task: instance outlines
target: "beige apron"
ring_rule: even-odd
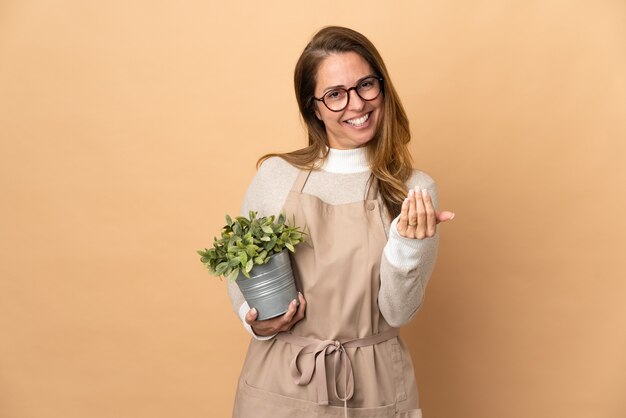
[[[240,377],[233,413],[233,418],[357,417],[380,418],[421,418],[417,390],[410,356],[396,329],[390,327],[380,313],[377,303],[381,255],[387,240],[383,224],[380,203],[377,199],[377,181],[372,182],[365,201],[336,205],[327,204],[315,196],[301,193],[311,172],[301,171],[285,203],[284,209],[289,219],[294,215],[298,226],[306,225],[309,235],[308,243],[299,245],[292,259],[297,284],[307,301],[305,318],[296,324],[289,333],[280,334],[270,340],[263,341],[252,339]]]

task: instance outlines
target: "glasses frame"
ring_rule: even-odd
[[[354,90],[361,100],[366,101],[370,101],[374,100],[379,97],[383,91],[384,83],[383,85],[384,78],[377,76],[371,75],[362,78],[358,81],[356,85],[347,89],[343,88],[332,89],[335,90],[341,90],[345,91],[347,96],[347,100],[345,106],[338,110],[331,109],[326,103],[324,99],[325,94],[320,98],[313,96],[313,99],[317,101],[321,101],[325,106],[328,110],[334,112],[340,112],[344,110],[349,105],[350,99],[350,91]],[[378,80],[380,84],[380,89],[377,95],[370,99],[365,99],[359,94],[358,87],[364,80],[371,79],[369,78],[373,78]]]

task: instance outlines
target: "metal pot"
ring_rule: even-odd
[[[250,272],[250,278],[248,278],[241,273],[237,277],[236,281],[242,293],[250,308],[256,308],[258,315],[257,320],[263,320],[273,318],[284,314],[288,309],[289,303],[295,299],[299,304],[293,273],[291,267],[289,254],[287,248],[280,253],[270,256],[269,261],[265,264],[259,265],[255,265]]]

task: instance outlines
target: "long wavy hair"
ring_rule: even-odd
[[[365,145],[367,158],[374,177],[378,180],[381,197],[385,207],[393,219],[400,213],[402,203],[407,193],[406,180],[410,177],[412,169],[412,160],[408,148],[410,139],[409,122],[382,58],[372,43],[360,33],[344,27],[330,26],[322,29],[315,34],[302,53],[295,67],[294,78],[295,91],[300,113],[308,135],[308,146],[292,152],[266,154],[258,160],[257,167],[268,157],[279,156],[300,169],[318,169],[328,154],[328,143],[325,126],[315,115],[314,93],[317,81],[317,71],[322,61],[331,54],[355,52],[368,62],[375,74],[383,78],[383,92],[382,117],[378,125],[374,138]]]

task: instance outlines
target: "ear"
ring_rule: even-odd
[[[315,109],[315,114],[318,119],[318,120],[322,121],[321,115],[318,108],[317,109],[317,105]]]

